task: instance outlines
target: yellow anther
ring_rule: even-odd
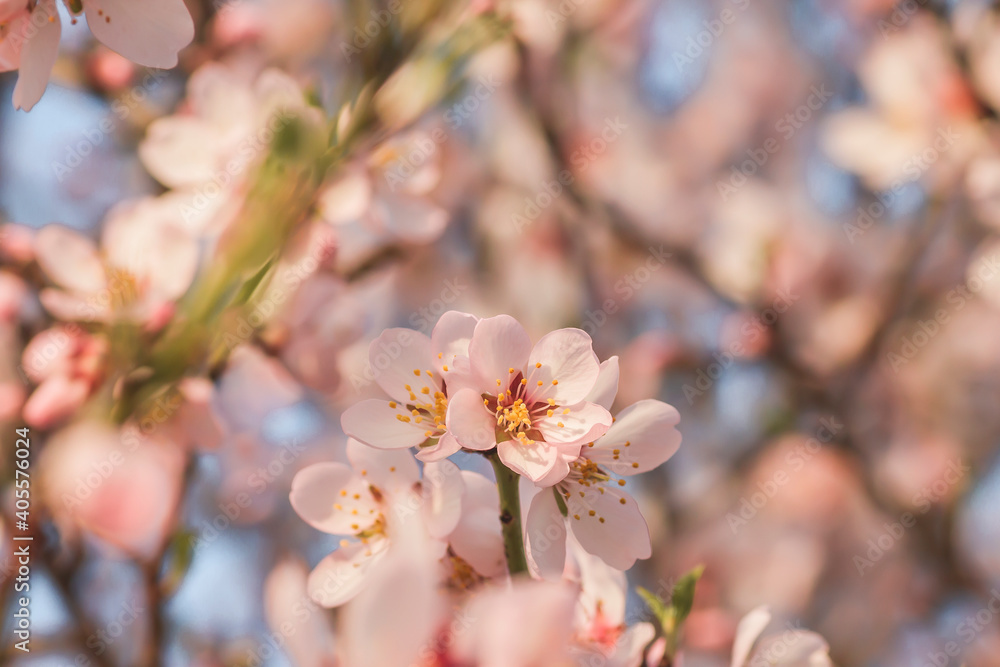
[[[414,375],[418,377],[421,375],[421,371],[418,369],[414,369],[413,371]]]

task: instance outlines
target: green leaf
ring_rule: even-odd
[[[671,597],[671,606],[675,611],[675,623],[677,627],[686,619],[692,608],[696,585],[704,571],[704,565],[699,565],[683,576],[674,587]]]
[[[642,587],[638,587],[637,592],[646,604],[650,611],[662,626],[665,617],[668,611],[668,606],[662,598],[648,590]]]

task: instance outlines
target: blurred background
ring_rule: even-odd
[[[413,67],[392,101],[406,129],[374,138],[332,179],[312,212],[315,232],[288,266],[290,291],[243,331],[236,325],[231,357],[189,392],[209,392],[213,431],[188,449],[162,428],[98,494],[85,480],[119,464],[105,445],[67,450],[67,421],[42,419],[33,430],[36,528],[49,546],[33,580],[34,645],[29,658],[5,649],[4,664],[58,666],[149,664],[150,645],[170,665],[323,665],[337,638],[304,596],[304,573],[336,544],[299,521],[286,500],[291,476],[306,464],[344,458],[339,416],[345,406],[380,393],[367,366],[368,344],[387,326],[408,326],[428,333],[445,310],[515,315],[537,337],[557,327],[583,327],[601,358],[619,355],[623,374],[615,409],[655,396],[679,408],[684,442],[671,462],[633,482],[653,537],[655,555],[630,571],[630,582],[662,593],[693,565],[706,564],[686,633],[685,666],[726,665],[736,621],[751,608],[767,602],[781,625],[811,628],[828,639],[835,663],[846,666],[1000,665],[1000,324],[1000,10],[990,2],[913,0],[627,0],[475,1],[461,9],[509,17],[508,30],[468,58],[465,79],[426,105],[424,91],[443,87],[434,67]],[[198,32],[175,71],[142,70],[93,42],[85,26],[64,24],[62,54],[45,97],[29,115],[11,108],[12,75],[0,76],[0,184],[2,328],[3,479],[12,483],[13,429],[24,425],[24,402],[41,381],[17,370],[31,363],[24,348],[51,325],[32,263],[33,231],[57,222],[107,245],[101,226],[116,203],[136,197],[213,196],[240,176],[191,167],[224,134],[228,151],[256,150],[245,124],[267,68],[280,68],[329,117],[338,114],[345,82],[381,63],[380,17],[396,16],[390,5],[314,0],[188,0]],[[203,205],[197,235],[203,251],[227,208]],[[448,31],[431,1],[413,30]],[[14,573],[7,537],[0,552],[8,605]],[[101,505],[82,518],[75,508],[99,495]],[[630,621],[644,618],[642,604],[632,600]],[[116,356],[114,340],[96,356]]]

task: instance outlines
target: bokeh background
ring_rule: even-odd
[[[273,633],[301,602],[303,573],[334,545],[295,517],[286,499],[291,476],[307,463],[344,458],[338,415],[348,404],[379,393],[366,370],[368,344],[387,326],[408,326],[428,332],[444,310],[512,314],[537,337],[554,328],[577,325],[592,334],[600,357],[620,356],[622,379],[616,409],[653,396],[679,408],[684,444],[669,464],[635,482],[654,541],[654,557],[631,570],[632,583],[665,593],[677,576],[701,562],[707,566],[686,631],[685,666],[725,665],[737,619],[756,604],[769,603],[780,624],[808,627],[827,637],[835,663],[846,666],[1000,665],[1000,557],[1000,126],[1000,9],[981,1],[881,0],[514,0],[490,3],[513,20],[508,34],[470,59],[466,80],[412,125],[359,157],[369,199],[360,205],[333,188],[326,217],[332,241],[310,256],[295,294],[211,376],[219,429],[217,446],[136,463],[105,512],[142,506],[142,539],[161,545],[155,561],[128,555],[118,540],[74,524],[59,497],[36,495],[35,518],[49,546],[33,577],[34,651],[27,659],[5,648],[0,663],[35,666],[141,664],[154,643],[168,665],[320,665],[337,640],[323,614],[305,614],[292,637]],[[4,478],[10,484],[13,428],[23,425],[20,402],[34,389],[16,373],[26,343],[48,325],[30,270],[30,230],[56,221],[99,239],[102,222],[117,201],[164,192],[143,156],[149,123],[165,115],[198,113],[187,80],[211,60],[245,82],[267,67],[282,68],[331,114],[357,59],[378,59],[358,39],[377,6],[320,0],[191,1],[198,34],[174,71],[149,73],[93,43],[84,27],[65,25],[61,57],[46,96],[29,115],[11,109],[12,75],[0,77],[0,212],[3,254]],[[69,465],[95,471],[101,456],[43,455],[63,423],[32,430],[43,452],[32,464],[39,479]],[[235,92],[220,92],[213,113],[221,132],[238,116]],[[149,584],[162,563],[171,586],[155,594]],[[10,603],[12,567],[5,537],[4,600]],[[425,72],[408,83],[414,91],[433,84]],[[645,616],[635,599],[631,619]]]

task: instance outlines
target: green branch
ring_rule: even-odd
[[[500,499],[500,519],[509,573],[513,576],[529,572],[523,540],[519,488],[520,476],[505,466],[495,449],[486,454],[492,465],[495,473]]]

